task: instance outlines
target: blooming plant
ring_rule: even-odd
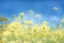
[[[40,26],[37,22],[37,25],[35,22],[34,24],[32,20],[26,20],[24,19],[25,15],[23,11],[22,13],[20,13],[19,17],[14,16],[16,15],[13,16],[14,20],[13,22],[7,24],[6,22],[8,22],[8,18],[7,18],[4,20],[3,19],[5,18],[1,17],[0,16],[0,21],[4,21],[6,23],[4,23],[0,24],[0,43],[64,43],[64,30],[62,28],[62,23],[64,23],[64,18],[61,20],[59,24],[61,24],[55,29],[57,30],[52,31],[52,30],[51,26],[49,26],[47,21],[43,21]],[[29,11],[27,12],[31,14],[35,13],[31,10]],[[37,17],[34,19],[38,18],[37,19],[40,17],[37,13],[35,17]],[[5,26],[4,27],[4,25],[5,25]]]

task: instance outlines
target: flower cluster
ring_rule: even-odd
[[[50,26],[48,25],[47,21],[43,21],[41,25],[37,24],[35,24],[31,21],[33,20],[25,20],[21,19],[24,18],[24,12],[20,13],[20,16],[18,18],[20,19],[18,20],[22,20],[20,21],[16,21],[17,19],[14,15],[15,21],[12,22],[6,25],[7,26],[2,28],[2,29],[4,28],[6,29],[2,30],[1,29],[0,27],[0,43],[64,43],[64,32],[61,28],[63,27],[58,26],[58,29],[57,27],[55,31],[52,31]],[[34,14],[33,13],[33,11],[31,10],[27,12]],[[62,23],[64,20],[63,18],[61,21]],[[37,17],[39,17],[38,13],[36,16]],[[61,26],[62,26],[62,25],[61,24]]]

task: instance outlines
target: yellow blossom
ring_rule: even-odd
[[[9,31],[5,31],[2,33],[3,37],[7,37],[7,36],[11,35],[11,32]]]
[[[31,10],[27,11],[32,14],[33,14],[33,11]]]
[[[64,22],[64,18],[62,18],[61,22]]]
[[[32,21],[31,20],[27,20],[26,22],[25,20],[25,23],[31,25],[32,23]]]
[[[42,15],[37,14],[36,13],[35,18],[38,18]]]
[[[24,12],[21,12],[19,17],[22,18],[24,17]]]

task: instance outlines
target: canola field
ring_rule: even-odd
[[[54,29],[56,30],[52,30],[51,26],[49,26],[47,21],[42,21],[42,22],[39,26],[38,21],[36,22],[38,23],[33,23],[33,21],[31,20],[26,20],[24,19],[25,15],[24,12],[21,12],[19,16],[17,18],[16,15],[13,15],[13,19],[15,20],[9,23],[9,19],[7,17],[5,18],[1,16],[0,17],[0,23],[1,21],[0,28],[0,43],[64,43],[64,28],[61,27],[64,26],[64,25],[61,24],[64,23],[64,18],[61,19],[59,24],[58,24],[57,28]],[[38,20],[40,16],[41,15],[37,14],[35,15],[35,19]],[[29,11],[28,11],[32,16],[33,12],[32,10],[31,10]]]

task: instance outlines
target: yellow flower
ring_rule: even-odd
[[[10,23],[7,27],[7,30],[10,31],[14,31],[20,28],[22,28],[21,24],[18,22],[14,22]]]
[[[62,18],[61,22],[64,22],[64,18]]]
[[[21,18],[24,17],[24,12],[21,12],[20,15]]]
[[[6,40],[7,42],[7,38],[3,37],[2,38],[2,42],[5,43]]]
[[[28,41],[24,41],[24,43],[31,43]]]
[[[51,29],[50,26],[47,26],[47,30],[49,31]]]
[[[44,20],[42,24],[43,28],[47,28],[47,22],[45,21]]]
[[[56,43],[59,43],[57,40]]]
[[[0,43],[3,43],[2,39],[1,41],[0,39]]]
[[[34,24],[33,30],[36,31],[38,31],[38,24]]]
[[[33,14],[33,11],[31,10],[27,11],[32,14]]]
[[[7,36],[11,35],[11,32],[9,31],[5,31],[2,33],[3,37],[7,37]]]
[[[32,23],[32,21],[31,20],[27,20],[26,22],[25,20],[25,23],[31,25]]]
[[[38,18],[42,15],[37,14],[36,13],[35,18]]]
[[[59,29],[63,28],[62,27],[62,24],[59,24],[58,30]]]
[[[7,43],[15,43],[15,41],[10,41]]]
[[[57,39],[53,37],[49,39],[52,40],[57,41]]]
[[[47,24],[47,21],[43,21],[42,25],[43,24]]]

